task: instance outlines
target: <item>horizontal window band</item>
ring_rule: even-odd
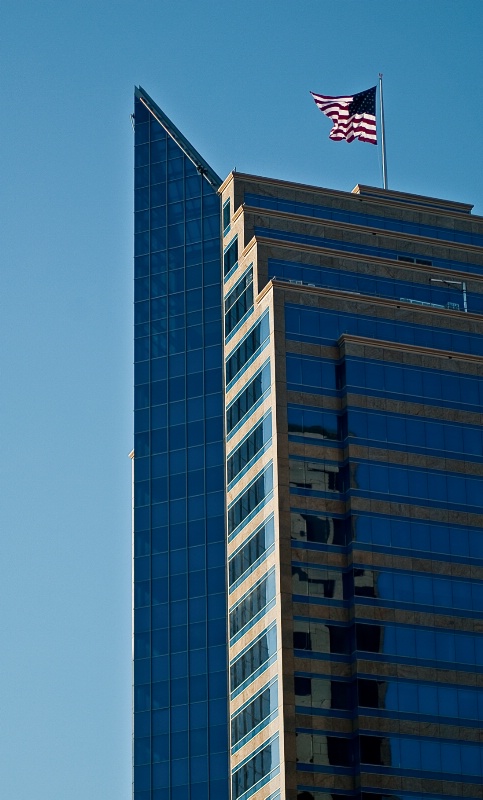
[[[477,736],[481,728],[481,721],[475,718],[471,719],[465,719],[459,716],[440,716],[422,713],[423,712],[409,712],[370,708],[365,706],[358,706],[358,717],[367,716],[377,718],[390,720],[394,719],[411,721],[429,723],[437,725],[449,725],[474,729]],[[376,733],[376,729],[365,729],[360,726],[359,731],[367,734]],[[383,735],[383,732],[379,732]]]
[[[278,766],[269,773],[261,779],[249,790],[242,795],[239,795],[235,800],[247,800],[260,790],[264,786],[276,777],[280,772],[280,767]]]
[[[349,256],[344,259],[345,263],[337,269],[330,264],[331,256],[324,259],[327,263],[316,265],[305,262],[296,262],[268,258],[268,275],[270,279],[343,293],[359,294],[365,297],[386,299],[413,304],[418,307],[437,308],[445,308],[449,310],[463,310],[462,286],[436,286],[430,282],[421,283],[394,277],[390,278],[383,274],[383,270],[372,269],[370,274],[354,271],[354,260],[357,265],[358,258]],[[483,310],[483,295],[467,292],[468,305],[472,313],[481,314]],[[400,255],[397,260],[417,267],[417,263],[423,260]],[[420,262],[419,266],[431,266],[430,260],[426,265]]]
[[[245,192],[245,204],[250,207],[278,211],[282,213],[340,223],[363,228],[377,229],[381,232],[392,232],[433,239],[452,244],[468,244],[476,246],[483,246],[483,235],[460,229],[409,221],[390,216],[382,216],[316,204],[281,198],[274,198],[254,193]],[[442,206],[420,203],[426,206],[427,213],[434,213],[436,209],[441,210]],[[420,256],[422,263],[427,264],[428,256]],[[412,256],[413,261],[420,257],[412,254],[406,254]]]
[[[243,489],[230,503],[228,507],[229,512],[233,507],[246,493],[256,482],[257,480],[266,475],[266,473],[274,466],[270,460],[270,463],[264,466],[262,469]]]
[[[370,599],[361,595],[355,595],[353,599],[353,603],[360,606],[377,607],[383,609],[397,609],[401,611],[412,611],[420,613],[433,613],[436,617],[440,615],[457,619],[458,618],[481,619],[482,611],[476,610],[452,606],[452,607],[439,606],[435,602],[426,604],[400,600],[386,600],[379,598]],[[313,598],[305,598],[305,602],[313,602]],[[333,601],[329,601],[333,606],[338,605]],[[340,603],[344,606],[351,601],[347,601],[347,603]],[[297,602],[303,602],[303,600],[297,599]]]
[[[451,717],[431,715],[418,712],[401,712],[390,710],[369,708],[358,704],[356,699],[354,711],[339,709],[318,708],[311,706],[294,705],[296,714],[307,716],[314,716],[355,720],[365,716],[390,721],[396,720],[420,723],[428,723],[438,725],[448,725],[473,729],[478,737],[481,727],[481,722],[477,719],[464,719],[460,717]],[[379,729],[375,728],[365,729],[358,726],[358,732],[383,736],[388,733],[388,729],[384,728]],[[479,738],[473,740],[467,739],[467,741],[474,741],[479,743]]]
[[[469,566],[479,566],[483,567],[483,558],[477,560],[472,556],[454,556],[451,554],[428,550],[415,551],[413,548],[402,548],[389,544],[388,545],[367,543],[354,539],[349,547],[343,548],[346,552],[354,549],[369,552],[387,553],[388,548],[394,556],[405,557],[414,557],[416,551],[420,559],[434,560],[437,555],[437,560],[445,562],[465,564]],[[313,543],[300,543],[292,541],[292,547],[301,547],[309,549],[313,549]],[[341,548],[333,546],[333,552],[340,552]],[[321,547],[326,548],[326,545],[318,545],[317,548]]]
[[[375,342],[385,342],[397,344],[403,351],[406,345],[410,350],[415,347],[424,355],[428,349],[432,357],[452,352],[456,358],[477,357],[483,355],[483,337],[480,333],[462,332],[451,326],[451,320],[446,323],[448,327],[444,327],[444,319],[441,319],[441,326],[435,324],[434,315],[419,311],[414,313],[426,321],[421,321],[410,323],[382,316],[363,314],[356,315],[346,311],[333,310],[322,307],[310,307],[285,303],[285,336],[287,340],[317,344],[326,344],[332,347],[340,347],[340,338],[345,335],[352,336]],[[330,333],[331,338],[326,337]]]
[[[421,394],[411,394],[404,392],[404,396],[393,390],[380,390],[364,387],[351,383],[345,385],[343,389],[337,390],[329,390],[312,386],[287,382],[287,391],[295,392],[310,395],[318,395],[322,397],[336,398],[342,401],[347,399],[347,395],[351,395],[351,403],[345,407],[349,409],[356,408],[364,409],[364,406],[359,406],[353,401],[354,396],[375,397],[401,403],[412,403],[424,406],[433,406],[439,408],[450,408],[468,413],[483,414],[483,406],[479,404],[472,404],[435,398]]]
[[[275,566],[272,566],[270,570],[262,576],[239,598],[234,605],[229,608],[229,613],[236,609],[256,588],[263,584],[264,580],[265,582],[269,576],[275,575]]]
[[[229,642],[229,646],[231,647],[251,630],[257,622],[259,622],[271,609],[275,607],[276,602],[275,598],[265,605],[237,634],[230,638]]]
[[[278,709],[271,713],[257,724],[254,728],[234,745],[231,748],[231,753],[232,755],[239,751],[242,747],[250,741],[272,722],[278,715]]]
[[[256,321],[253,325],[245,334],[238,343],[229,354],[225,356],[225,362],[228,363],[234,354],[249,338],[257,329],[263,325],[264,329],[261,333],[265,332],[268,339],[269,337],[269,332],[268,328],[269,320],[269,313],[268,308]]]
[[[272,389],[268,388],[264,393],[234,427],[226,436],[226,440],[228,443],[235,434],[250,418],[269,396]]]
[[[256,570],[260,564],[267,559],[269,555],[273,553],[275,549],[275,545],[273,543],[252,565],[249,569],[248,569],[241,575],[239,579],[232,584],[229,589],[229,594],[230,594],[243,583],[245,579]]]
[[[256,427],[260,425],[264,421],[270,417],[271,417],[272,410],[270,407],[263,415],[257,419],[252,428],[248,430],[244,437],[241,439],[233,450],[227,453],[227,458],[230,458],[249,438],[252,434]]]
[[[253,354],[243,366],[230,381],[226,384],[225,391],[228,392],[238,381],[242,376],[248,369],[257,359],[270,343],[270,338],[268,337]]]
[[[386,260],[398,261],[400,257],[406,254],[402,251],[380,248],[360,243],[350,242],[305,234],[255,226],[255,236],[277,241],[278,240],[307,245],[337,252],[361,255],[367,255]],[[474,273],[478,275],[482,274],[481,266],[477,264],[442,258],[432,255],[431,260],[433,266],[453,272],[457,271]],[[437,246],[445,248],[452,245],[440,239]],[[424,260],[424,255],[410,253],[406,255]],[[453,243],[454,248],[459,249],[461,244]],[[367,234],[372,235],[374,231],[370,230]]]
[[[228,537],[228,542],[231,543],[252,520],[259,512],[259,511],[273,499],[273,490],[271,490],[264,499],[248,516]]]
[[[229,594],[231,594],[275,549],[275,537],[273,513],[272,513],[242,542],[229,558],[228,565]]]
[[[253,425],[233,450],[227,453],[226,457],[227,461],[227,478],[228,482],[227,491],[230,492],[235,484],[244,476],[265,452],[271,447],[272,441],[272,413],[270,409],[255,421]]]
[[[383,450],[389,453],[411,453],[431,458],[459,461],[463,463],[470,463],[481,464],[482,456],[475,454],[469,454],[463,448],[459,451],[452,451],[444,448],[440,449],[429,448],[422,445],[413,445],[358,437],[350,434],[342,440],[328,438],[319,438],[309,433],[304,435],[288,433],[288,441],[318,447],[342,450],[347,446],[372,448],[377,451]],[[467,471],[462,471],[454,474],[468,475]]]
[[[300,540],[292,539],[291,544],[292,549],[298,549],[310,551],[337,553],[344,553],[346,556],[354,550],[365,552],[377,552],[385,555],[389,549],[393,555],[400,557],[414,557],[416,552],[419,558],[433,561],[436,555],[438,561],[483,567],[483,558],[476,558],[472,555],[462,556],[455,556],[451,554],[433,550],[416,550],[413,548],[404,548],[389,544],[374,543],[362,541],[355,536],[347,546],[304,541]]]
[[[236,485],[247,473],[258,461],[272,446],[272,438],[270,438],[245,466],[227,486],[227,491],[231,491]]]
[[[226,411],[229,411],[240,397],[253,380],[260,375],[265,367],[270,364],[270,360],[268,357],[265,362],[261,365],[257,373],[250,378],[249,383],[242,387],[232,400],[231,399],[226,408]]]
[[[273,632],[276,633],[276,625],[275,621],[274,621],[252,641],[241,651],[235,657],[230,660],[229,666],[232,667],[242,655],[246,654],[251,647],[258,642],[265,636],[269,635]]]
[[[241,328],[255,311],[253,305],[240,319],[239,321],[232,330],[225,338],[225,346],[231,341]]]
[[[248,755],[232,770],[232,774],[236,773],[239,769],[246,765],[250,760],[266,747],[271,744],[276,742],[278,743],[279,734],[275,733],[268,739],[259,745]]]
[[[247,709],[253,701],[267,690],[272,688],[278,685],[278,676],[274,676],[276,677],[271,678],[268,682],[258,689],[256,693],[252,696],[236,710],[236,712],[232,713],[230,719],[233,721],[238,714]]]
[[[422,780],[442,780],[465,784],[480,784],[481,775],[476,774],[470,775],[466,775],[461,772],[435,772],[420,770],[411,770],[398,767],[392,767],[374,766],[365,764],[361,764],[361,773],[367,773],[385,775],[390,776],[395,775],[404,777],[415,778]]]

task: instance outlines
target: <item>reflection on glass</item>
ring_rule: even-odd
[[[293,540],[316,543],[343,546],[348,543],[350,535],[350,521],[324,515],[312,514],[297,512],[291,512],[291,535]]]

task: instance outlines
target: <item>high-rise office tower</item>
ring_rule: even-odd
[[[446,800],[483,798],[483,432],[483,222],[464,204],[360,186],[352,194],[233,173],[223,182],[142,89],[135,90],[135,400],[134,515],[134,800],[229,800],[282,800]]]
[[[473,217],[468,205],[361,186],[346,193],[233,173],[222,184],[226,398],[227,518],[231,782],[232,800],[433,800],[483,797],[483,429],[483,219]]]
[[[228,750],[226,615],[222,353],[219,178],[141,87],[135,91],[135,397],[133,578],[134,624],[134,707],[133,800],[227,800],[229,779]]]

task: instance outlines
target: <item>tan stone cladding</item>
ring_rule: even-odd
[[[473,205],[407,193],[376,189],[358,184],[351,193],[322,187],[300,184],[237,172],[228,174],[219,191],[224,201],[230,197],[232,201],[232,212],[234,216],[243,203],[247,192],[274,198],[279,198],[357,212],[362,210],[366,213],[404,221],[433,225],[469,232],[483,232],[483,219],[470,214]]]

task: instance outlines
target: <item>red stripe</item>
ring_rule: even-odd
[[[319,108],[322,112],[326,114],[331,113],[349,113],[349,105],[343,106],[339,106],[331,104],[321,105],[322,104],[317,104]]]
[[[352,102],[354,96],[324,96],[311,92],[312,95],[315,101],[319,100],[323,102],[330,101],[338,101],[342,103],[348,103]]]

